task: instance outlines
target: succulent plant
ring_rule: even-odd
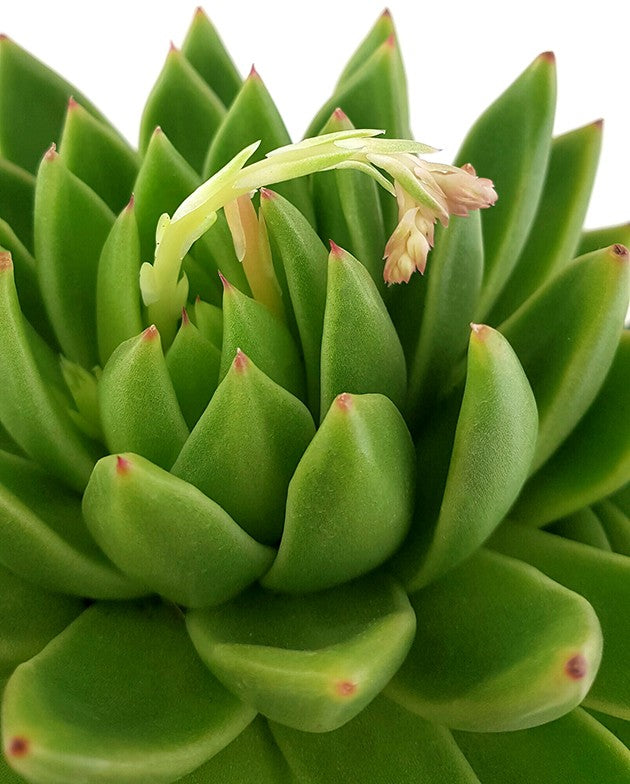
[[[543,53],[482,115],[465,139],[454,167],[424,160],[431,148],[410,139],[405,77],[391,16],[385,13],[360,45],[301,142],[292,145],[268,91],[254,69],[243,82],[207,17],[198,10],[181,50],[172,47],[143,112],[137,152],[80,93],[5,36],[0,41],[0,670],[5,782],[132,784],[167,782],[241,784],[447,784],[622,784],[630,781],[630,333],[623,328],[629,297],[628,226],[581,231],[601,142],[601,122],[552,138],[555,96],[554,57]]]

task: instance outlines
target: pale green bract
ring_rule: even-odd
[[[556,71],[550,53],[539,56],[478,119],[453,166],[423,160],[437,150],[410,139],[406,79],[391,17],[386,11],[357,49],[302,141],[293,144],[261,77],[254,71],[243,81],[207,17],[198,9],[181,50],[172,48],[142,113],[139,150],[133,149],[83,95],[6,37],[0,37],[0,595],[1,782],[41,784],[346,784],[626,784],[630,779],[630,332],[623,327],[629,299],[628,226],[581,231],[602,141],[600,122],[552,138]]]

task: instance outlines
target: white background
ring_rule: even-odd
[[[621,17],[625,3],[620,0],[563,3],[550,0],[451,2],[444,0],[390,0],[407,69],[412,109],[412,127],[417,138],[444,149],[438,159],[450,162],[468,128],[482,110],[542,51],[555,50],[558,62],[558,102],[555,131],[560,133],[603,117],[605,122],[603,154],[587,221],[589,227],[630,221],[629,176],[630,105],[628,33]],[[132,141],[136,141],[142,104],[164,61],[170,40],[181,44],[197,3],[174,0],[105,0],[101,2],[0,0],[0,29],[56,69],[92,99]],[[314,113],[329,96],[341,68],[383,9],[383,0],[288,2],[284,0],[211,0],[205,7],[242,73],[246,75],[253,61],[278,105],[294,138],[300,137]]]

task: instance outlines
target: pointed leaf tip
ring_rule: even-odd
[[[135,197],[134,193],[132,193],[128,202],[125,208],[127,212],[132,212],[135,206]]]
[[[182,326],[187,326],[190,324],[190,320],[186,307],[182,308],[182,316],[181,314],[182,322]]]
[[[148,342],[154,340],[159,337],[159,332],[156,326],[152,324],[142,332],[141,339]]]
[[[119,455],[116,462],[116,473],[119,475],[125,475],[129,472],[131,465],[130,461],[123,457]]]
[[[550,64],[555,64],[556,60],[555,53],[552,51],[547,51],[539,54],[538,60],[542,62],[547,62]]]
[[[169,43],[169,55],[175,54],[179,53],[179,50],[172,40]]]
[[[44,157],[46,161],[52,161],[58,157],[58,155],[55,142],[53,142],[45,153]]]
[[[260,188],[260,194],[261,198],[269,200],[275,199],[277,197],[277,193],[272,190],[262,187],[264,188]]]
[[[341,121],[345,121],[349,120],[347,115],[341,107],[337,107],[333,112],[333,115],[334,119]]]
[[[67,108],[69,112],[76,109],[78,105],[77,101],[76,101],[72,95],[70,95],[68,99]]]
[[[343,411],[349,411],[353,406],[353,398],[351,394],[345,392],[338,395],[335,400],[335,403],[338,408]]]
[[[235,357],[233,361],[233,366],[236,371],[241,373],[245,371],[248,367],[249,363],[249,359],[247,355],[239,348],[237,348]]]
[[[617,257],[621,261],[627,261],[630,256],[628,249],[622,244],[614,244],[611,248],[613,255]]]
[[[480,340],[487,336],[489,330],[488,326],[483,324],[479,324],[471,322],[470,325],[471,330]]]
[[[252,64],[250,71],[248,75],[248,79],[256,79],[260,80],[261,78],[259,74],[256,69],[255,64]]]
[[[7,251],[0,251],[0,271],[7,271],[12,269],[13,265],[11,253]]]
[[[229,291],[233,288],[231,283],[224,276],[221,271],[217,271],[224,289],[224,291]]]
[[[381,14],[381,18],[384,19],[391,19],[392,15],[390,10],[387,6],[382,12]]]
[[[329,239],[330,248],[330,252],[331,256],[338,259],[342,258],[344,252],[342,248],[338,245],[331,239]]]

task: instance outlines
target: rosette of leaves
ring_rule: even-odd
[[[398,286],[384,286],[381,257],[395,223],[395,200],[363,172],[342,168],[281,183],[215,223],[183,252],[183,311],[180,323],[155,327],[139,284],[139,272],[181,201],[252,143],[261,140],[254,161],[291,140],[258,73],[242,81],[208,19],[198,11],[181,50],[172,49],[144,109],[139,150],[132,149],[87,99],[6,37],[0,40],[0,590],[0,681],[3,685],[1,782],[320,784],[335,782],[457,784],[621,784],[630,780],[630,415],[630,336],[623,326],[628,303],[628,226],[581,231],[600,147],[601,122],[552,138],[555,92],[553,56],[544,53],[483,113],[463,143],[457,164],[471,163],[497,186],[498,205],[438,228],[425,275]],[[385,12],[355,53],[305,135],[382,127],[390,138],[410,138],[405,78],[391,17]]]

